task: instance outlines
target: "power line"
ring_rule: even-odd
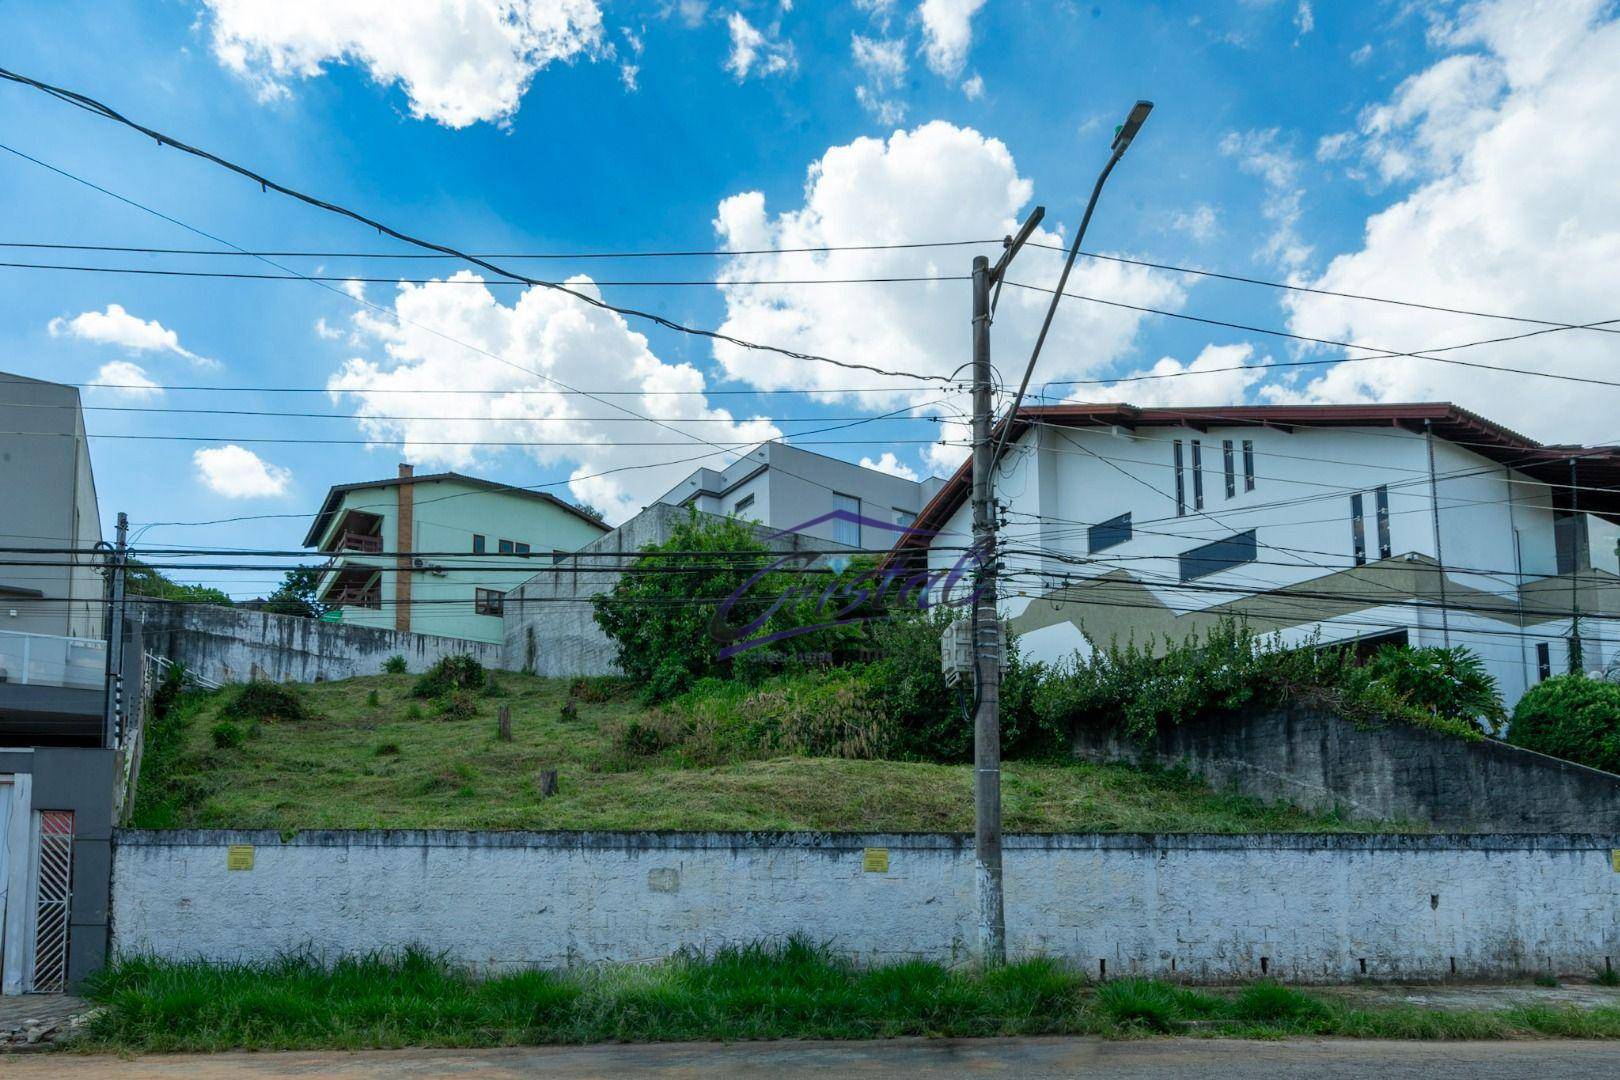
[[[178,278],[259,281],[299,281],[396,285],[446,285],[492,287],[532,287],[535,283],[525,280],[486,280],[482,278],[422,278],[343,275],[309,275],[294,273],[279,274],[130,267],[118,267],[0,261],[0,268],[11,269],[134,275]],[[970,280],[966,275],[899,275],[876,277],[777,279],[592,279],[593,285],[627,287],[713,287],[845,285],[957,282]],[[569,291],[563,283],[549,282],[551,287]]]
[[[561,293],[591,306],[658,325],[672,331],[726,343],[745,350],[769,352],[796,359],[907,378],[938,378],[918,373],[899,372],[746,340],[718,331],[689,327],[654,312],[621,306],[553,282],[524,275],[450,246],[411,235],[352,209],[312,196],[208,151],[193,146],[127,118],[105,104],[86,95],[38,80],[1,67],[0,78],[33,87],[69,104],[135,130],[158,142],[209,162],[259,184],[264,191],[272,190],[321,210],[350,219],[407,244],[461,259],[498,275]]]
[[[766,389],[644,390],[606,390],[515,388],[508,389],[389,387],[363,387],[335,389],[331,387],[289,387],[258,385],[227,385],[140,383],[118,383],[91,381],[67,384],[82,389],[127,389],[235,393],[386,394],[483,395],[488,396],[541,395],[605,397],[713,396],[722,395],[837,394],[882,393],[911,390],[926,390],[937,393],[960,388],[960,383],[947,388],[936,384],[896,385],[877,387],[798,387]],[[0,373],[0,383],[26,381],[16,377]],[[5,407],[15,407],[17,403],[5,402]]]

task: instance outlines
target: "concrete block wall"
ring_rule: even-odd
[[[275,832],[118,832],[113,885],[114,947],[118,953],[219,960],[267,959],[287,950],[311,949],[327,955],[420,943],[483,970],[662,958],[681,948],[704,949],[801,933],[867,962],[913,957],[960,963],[970,958],[975,922],[972,837],[952,835],[625,833],[309,832],[284,840]],[[1059,956],[1091,972],[1172,976],[1197,981],[1248,980],[1265,972],[1293,981],[1331,983],[1360,978],[1502,978],[1540,972],[1587,976],[1620,959],[1620,875],[1614,861],[1620,835],[1284,836],[1011,836],[1006,843],[1007,929],[1011,954]],[[229,870],[230,845],[251,846],[252,870]],[[881,873],[864,857],[871,848],[887,853]]]
[[[218,682],[241,682],[256,678],[279,681],[311,682],[377,674],[388,657],[403,654],[412,672],[420,672],[447,655],[471,654],[487,667],[502,668],[502,649],[498,644],[379,628],[355,626],[238,608],[144,601],[130,609],[142,623],[147,650],[185,665],[191,672]]]
[[[1404,724],[1358,725],[1320,709],[1300,706],[1262,712],[1208,717],[1163,729],[1150,747],[1139,746],[1109,731],[1081,730],[1075,737],[1075,754],[1090,760],[1134,762],[1151,755],[1164,764],[1180,764],[1218,788],[1234,788],[1255,798],[1324,811],[1339,808],[1358,818],[1419,824],[1441,830],[1472,832],[1620,832],[1620,777],[1491,739],[1472,741]]]

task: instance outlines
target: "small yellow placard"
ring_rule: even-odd
[[[889,851],[885,848],[865,848],[863,852],[863,871],[870,873],[887,873],[889,869]]]
[[[1611,863],[1613,872],[1620,873],[1620,849],[1611,849]]]
[[[254,846],[245,844],[233,844],[228,847],[227,856],[227,871],[251,871],[254,866]]]

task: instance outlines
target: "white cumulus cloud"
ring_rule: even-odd
[[[535,73],[552,63],[602,53],[602,15],[596,0],[277,0],[203,0],[212,14],[212,48],[221,64],[252,82],[265,100],[286,96],[292,80],[319,76],[329,62],[362,65],[377,84],[402,86],[412,116],[431,119],[453,128],[511,118]]]
[[[860,466],[914,482],[921,479],[916,471],[899,460],[892,451],[885,451],[876,460],[865,456],[859,461]]]
[[[1367,220],[1361,246],[1332,260],[1314,287],[1573,323],[1611,318],[1620,286],[1620,201],[1612,196],[1620,168],[1620,22],[1601,0],[1555,0],[1533,5],[1510,2],[1476,4],[1441,29],[1439,39],[1452,52],[1397,88],[1390,101],[1363,114],[1361,151],[1380,172],[1413,183],[1408,193]],[[1452,400],[1547,441],[1620,439],[1617,390],[1396,358],[1338,365],[1299,389],[1305,400]],[[1500,336],[1540,327],[1319,296],[1292,297],[1290,328],[1298,333],[1407,351]],[[1574,330],[1442,355],[1482,363],[1609,379],[1616,378],[1615,334]]]
[[[732,47],[723,67],[741,82],[750,76],[763,77],[791,72],[796,66],[795,52],[791,43],[782,41],[773,33],[762,32],[739,12],[732,12],[726,20]]]
[[[1013,233],[1035,194],[1003,142],[938,120],[884,139],[866,138],[831,148],[809,168],[803,204],[772,214],[760,192],[741,192],[720,202],[714,227],[728,249],[803,248],[997,236]],[[722,287],[727,311],[722,330],[735,336],[887,369],[950,377],[969,359],[970,290],[966,280],[835,286]],[[935,402],[932,410],[950,415],[965,403],[948,388],[923,386],[915,377],[896,378],[785,358],[718,343],[715,357],[728,376],[762,388],[819,387],[824,401],[843,400],[874,409]],[[973,254],[997,255],[997,244],[981,252],[965,248],[825,252],[731,258],[720,277],[752,280],[967,275]],[[1143,314],[1071,298],[1063,300],[1041,359],[1034,390],[1046,381],[1100,373],[1130,352]],[[1184,295],[1178,278],[1120,264],[1090,259],[1077,264],[1068,292],[1151,307],[1176,306]],[[1000,295],[993,353],[1005,376],[1012,379],[1026,358],[1050,295],[1010,285]],[[1063,255],[1031,246],[1020,254],[1009,277],[1014,283],[1055,286]],[[1063,234],[1042,228],[1031,239],[1062,246]],[[937,469],[962,450],[951,446],[930,462]],[[1106,250],[1107,233],[1094,233],[1094,244]]]
[[[181,346],[177,332],[164,326],[156,320],[144,320],[130,313],[119,304],[109,304],[104,311],[87,311],[70,318],[60,317],[51,320],[47,328],[52,337],[69,337],[98,344],[110,345],[136,352],[166,353],[182,357],[201,368],[212,369],[220,366],[217,361],[197,354]]]
[[[235,444],[227,444],[222,446],[201,448],[194,452],[193,460],[201,480],[211,491],[228,498],[239,499],[273,497],[286,494],[292,478],[291,470],[265,461],[252,451]]]
[[[1272,227],[1261,253],[1264,257],[1291,273],[1302,269],[1312,254],[1312,247],[1304,241],[1300,230],[1304,193],[1301,175],[1303,164],[1276,128],[1227,133],[1220,145],[1221,153],[1235,159],[1240,170],[1261,178],[1265,192],[1261,214]]]
[[[111,361],[101,366],[96,373],[92,382],[103,385],[89,387],[90,392],[99,397],[137,401],[154,399],[162,395],[163,389],[151,379],[145,369],[130,361]]]
[[[923,0],[918,9],[923,31],[925,58],[930,69],[945,77],[954,79],[962,72],[972,41],[972,17],[984,6],[985,0]]]
[[[903,121],[907,106],[897,95],[902,86],[908,67],[905,39],[900,38],[888,39],[852,34],[851,49],[853,60],[862,73],[862,82],[856,86],[856,98],[882,125],[895,126]]]
[[[526,454],[539,465],[570,465],[570,489],[577,499],[602,509],[612,522],[625,519],[701,465],[720,467],[731,460],[709,444],[751,444],[780,434],[769,421],[740,419],[708,403],[703,376],[692,365],[664,363],[622,317],[545,288],[527,288],[505,304],[472,274],[463,271],[447,281],[400,286],[393,300],[393,321],[358,312],[353,325],[371,355],[348,360],[327,382],[335,402],[351,404],[366,435],[401,444],[407,457],[418,462],[474,471],[507,455]],[[564,392],[559,384],[584,391],[616,393],[599,401]],[[595,286],[584,277],[572,279],[569,287],[595,294]],[[451,392],[479,387],[480,393]]]
[[[1269,356],[1254,361],[1254,348],[1249,342],[1227,345],[1206,345],[1192,362],[1184,364],[1171,357],[1163,357],[1150,368],[1132,373],[1135,377],[1152,376],[1135,382],[1123,382],[1099,388],[1089,387],[1070,396],[1074,401],[1117,401],[1148,407],[1223,405],[1244,404],[1266,376],[1265,366],[1272,361]]]

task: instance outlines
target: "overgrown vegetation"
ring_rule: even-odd
[[[154,568],[135,559],[129,559],[126,564],[125,588],[128,595],[150,597],[195,604],[210,604],[222,606],[232,606],[232,601],[228,594],[217,588],[196,584],[181,584]]]
[[[647,708],[624,679],[565,680],[501,673],[514,739],[499,741],[496,710],[483,703],[473,718],[449,723],[437,714],[437,704],[412,697],[412,676],[373,676],[301,686],[297,691],[315,719],[296,723],[265,721],[235,749],[218,749],[210,732],[232,692],[180,694],[181,706],[151,724],[135,810],[136,826],[290,829],[344,828],[638,829],[967,831],[972,828],[971,766],[920,761],[870,760],[750,752],[709,764],[665,738],[675,706]],[[1386,831],[1388,826],[1277,807],[1219,791],[1179,773],[1071,762],[1013,761],[1003,775],[1006,828],[1023,832],[1155,832]],[[538,776],[548,768],[559,771],[559,793],[543,797]],[[627,753],[623,733],[637,724],[650,743]],[[378,692],[379,707],[367,705],[371,689]]]
[[[381,669],[384,674],[405,674],[408,670],[408,660],[401,654],[394,654],[385,659]]]
[[[1327,1036],[1410,1039],[1619,1038],[1620,1009],[1531,1004],[1490,1011],[1361,1006],[1263,981],[1233,993],[1198,990],[1135,977],[1093,985],[1081,972],[1049,959],[1026,960],[983,972],[912,960],[864,968],[802,939],[724,950],[707,957],[684,955],[653,965],[579,967],[498,975],[482,979],[420,950],[349,958],[327,965],[304,955],[259,964],[207,964],[126,957],[93,978],[87,995],[101,1006],[77,1049],[134,1052],[254,1050],[792,1038],[971,1037],[1054,1034],[1121,1036],[1186,1031],[1194,1021],[1200,1034],[1248,1037]]]
[[[1606,771],[1620,773],[1620,685],[1577,674],[1552,677],[1531,688],[1518,702],[1508,733],[1509,741],[1520,746]]]
[[[1403,705],[1447,726],[1469,725],[1482,733],[1496,730],[1507,718],[1498,686],[1480,658],[1465,648],[1383,646],[1372,658],[1367,666],[1369,676],[1399,698]]]
[[[309,708],[298,688],[292,685],[260,681],[252,681],[226,690],[226,699],[218,711],[222,719],[245,722],[300,722],[317,718],[317,714]]]
[[[441,658],[417,679],[411,693],[418,698],[440,698],[455,691],[478,691],[484,687],[487,676],[486,670],[476,658],[468,654],[458,654]]]

